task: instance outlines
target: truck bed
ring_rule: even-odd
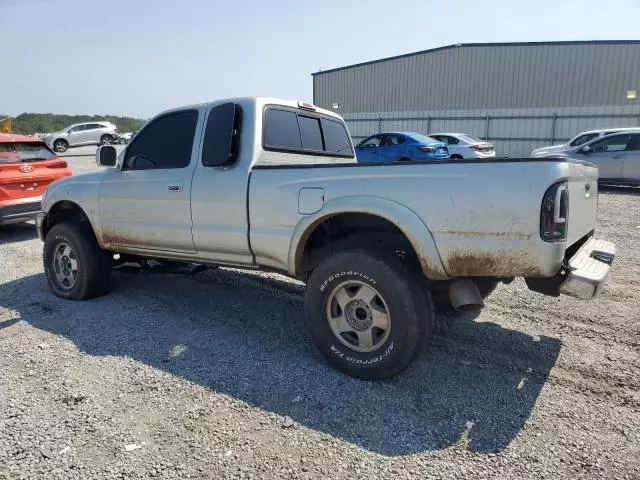
[[[382,165],[257,165],[252,168],[249,187],[250,243],[258,264],[285,270],[290,263],[290,242],[297,224],[305,216],[321,216],[325,206],[349,197],[381,198],[406,206],[424,222],[434,241],[444,270],[449,277],[480,276],[510,277],[514,276],[545,277],[554,275],[560,267],[567,248],[595,229],[597,202],[597,169],[586,163],[556,158],[538,159],[495,159],[463,161],[412,162]],[[540,238],[540,212],[543,195],[553,183],[569,179],[569,196],[568,233],[566,242],[550,243]],[[300,191],[318,194],[318,212],[309,213],[301,202],[308,202],[308,196]]]

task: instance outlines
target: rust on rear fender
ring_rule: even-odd
[[[546,276],[545,274],[536,263],[535,259],[525,254],[515,254],[512,252],[493,252],[473,253],[462,251],[448,255],[444,260],[445,268],[450,275],[458,277],[475,276],[510,277],[514,276],[523,277],[542,277]]]

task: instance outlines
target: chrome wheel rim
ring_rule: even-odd
[[[104,137],[103,140],[103,145],[111,145],[112,143],[112,139],[109,137]]]
[[[363,353],[375,351],[385,343],[389,336],[391,325],[391,318],[386,302],[380,293],[373,287],[360,281],[351,280],[340,284],[334,288],[327,300],[326,313],[329,326],[336,337],[342,344],[355,351]]]
[[[58,285],[65,290],[69,290],[73,288],[77,282],[78,274],[78,261],[77,256],[73,248],[67,242],[62,242],[55,249],[53,257],[53,262],[54,272]]]
[[[55,150],[59,152],[64,152],[66,149],[64,142],[59,141],[55,143]]]

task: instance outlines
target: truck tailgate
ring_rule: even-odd
[[[568,162],[569,170],[568,186],[569,196],[568,223],[567,246],[572,245],[595,228],[597,211],[597,200],[598,194],[597,187],[598,171],[596,167],[587,164]]]

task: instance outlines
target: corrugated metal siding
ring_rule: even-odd
[[[640,105],[633,106],[585,107],[518,109],[435,110],[425,111],[356,113],[343,114],[350,132],[356,142],[370,135],[383,131],[412,131],[425,134],[433,133],[462,132],[485,138],[494,143],[498,156],[527,157],[532,150],[553,143],[561,143],[582,131],[601,128],[622,127],[640,127]],[[555,128],[553,119],[556,115]]]
[[[515,109],[548,107],[596,106],[640,104],[640,99],[630,101],[625,98],[626,90],[640,90],[640,43],[616,43],[554,45],[546,44],[538,45],[464,46],[430,52],[314,75],[314,100],[317,105],[329,109],[334,101],[340,104],[339,114],[428,110]]]

